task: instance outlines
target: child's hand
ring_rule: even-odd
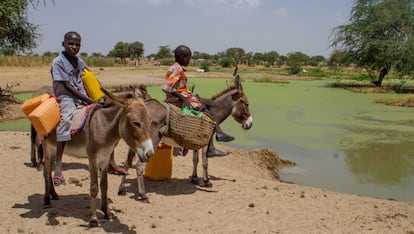
[[[182,107],[186,107],[191,108],[191,106],[190,102],[187,102],[189,101],[185,98],[181,100],[183,101],[183,103]]]
[[[96,103],[97,102],[92,99],[88,97],[86,103],[87,101],[88,106],[90,104]]]

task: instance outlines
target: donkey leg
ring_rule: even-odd
[[[42,144],[38,144],[37,147],[37,166],[40,167],[42,163],[44,156],[43,150],[43,146]]]
[[[138,161],[136,165],[136,169],[138,186],[138,200],[139,200],[145,203],[149,203],[149,199],[146,195],[144,181],[144,171],[146,164],[145,162],[141,162],[141,161],[139,158]]]
[[[44,199],[43,207],[44,209],[52,207],[51,206],[51,200],[50,193],[52,185],[52,179],[50,167],[50,162],[49,164],[46,160],[45,162],[45,166],[43,170],[44,182],[45,186]],[[47,164],[49,165],[46,165]]]
[[[104,214],[104,218],[108,220],[112,221],[113,214],[112,213],[109,209],[108,206],[108,198],[107,194],[108,186],[108,166],[107,166],[101,170],[100,180],[101,200],[101,210]]]
[[[52,171],[53,163],[52,156],[51,152],[41,152],[45,154],[45,165],[43,171],[43,172],[45,187],[44,201],[43,208],[50,208],[51,206],[51,199],[56,200],[60,199],[59,198],[59,197],[55,190],[52,179]]]
[[[135,153],[131,150],[129,150],[128,153],[126,162],[124,162],[124,166],[126,173],[125,175],[122,175],[121,182],[118,191],[118,195],[126,195],[126,189],[125,184],[126,180],[126,176],[128,173],[129,168],[132,167],[133,157],[134,159]]]
[[[191,183],[198,185],[199,183],[199,179],[197,175],[197,170],[199,159],[199,155],[198,157],[199,151],[197,150],[193,150],[193,170],[192,174],[189,178]]]
[[[36,159],[37,150],[36,143],[36,138],[37,134],[32,124],[31,126],[31,131],[30,136],[31,142],[31,152],[30,150],[31,155],[30,159],[31,159],[32,166],[35,167],[39,164],[38,163]]]
[[[199,185],[203,187],[212,187],[212,183],[209,181],[208,172],[208,160],[206,152],[207,152],[207,147],[204,147],[202,150],[202,158],[203,176],[203,183]]]
[[[94,156],[89,156],[89,160],[90,180],[90,198],[91,196],[90,205],[90,214],[89,227],[95,227],[99,226],[99,222],[98,218],[96,214],[97,204],[97,195],[99,191],[98,182],[98,170],[97,166],[96,159],[91,159],[96,157],[96,155]]]

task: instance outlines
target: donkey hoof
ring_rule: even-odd
[[[113,214],[110,212],[103,217],[110,222],[113,222]]]
[[[121,189],[118,191],[118,195],[121,196],[125,196],[126,195],[126,191],[122,189],[121,191]]]
[[[44,209],[48,209],[52,207],[50,203],[46,204],[43,204],[42,208]]]
[[[147,204],[151,203],[149,201],[149,198],[145,195],[138,195],[138,196],[137,200]]]
[[[94,217],[90,219],[89,222],[89,227],[92,228],[97,227],[99,226],[99,222],[97,218],[98,217]]]
[[[208,180],[203,180],[203,183],[200,183],[199,186],[204,187],[212,188],[210,187],[212,187],[212,183]]]
[[[199,183],[199,178],[196,176],[190,176],[189,179],[192,184],[198,185]]]
[[[59,195],[55,193],[56,194],[51,194],[51,199],[54,200],[59,200]]]
[[[149,204],[150,202],[148,198],[138,198],[138,201],[142,202],[146,204]]]

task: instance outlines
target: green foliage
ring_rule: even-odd
[[[45,52],[44,52],[42,56],[49,57],[54,57],[58,56],[59,53],[55,52],[53,53],[49,51]]]
[[[163,58],[159,60],[161,66],[162,65],[166,65],[168,66],[174,63],[175,59],[170,57],[171,58]]]
[[[211,58],[211,54],[210,56],[209,54],[197,51],[194,51],[192,57],[193,60],[204,59],[209,59]]]
[[[113,58],[103,57],[99,57],[92,56],[84,58],[85,62],[91,67],[111,67],[115,65],[115,62]]]
[[[308,69],[307,76],[312,77],[326,77],[328,76],[325,71],[319,68],[310,68],[312,69]]]
[[[382,76],[385,76],[393,68],[401,75],[412,75],[414,68],[414,56],[412,52],[414,48],[414,1],[410,0],[361,0],[354,1],[349,24],[342,25],[335,28],[331,45],[332,46],[346,52],[349,61],[361,67],[378,72],[382,69]],[[379,79],[379,85],[383,81]]]
[[[279,58],[279,54],[275,51],[271,51],[267,53],[265,53],[264,52],[263,57],[266,62],[267,65],[271,66],[275,65]]]
[[[128,45],[128,43],[124,42],[117,42],[113,50],[111,50],[108,54],[109,57],[113,57],[126,58],[129,56]]]
[[[219,61],[220,66],[222,66],[224,68],[228,68],[233,66],[234,65],[234,61],[233,58],[229,57],[222,57]]]
[[[40,36],[37,32],[39,27],[29,22],[28,17],[28,9],[29,3],[36,7],[42,1],[38,0],[2,0],[0,6],[0,54],[5,55],[14,55],[20,52],[26,53],[30,53],[32,49],[37,46],[36,41]],[[45,1],[42,2],[46,5]]]
[[[123,59],[130,58],[139,58],[143,55],[144,51],[143,44],[140,42],[136,41],[136,42],[129,43],[125,42],[119,42],[115,45],[114,49],[109,52],[108,56],[110,57],[114,57]]]
[[[225,55],[228,57],[232,58],[235,64],[241,63],[244,59],[245,55],[245,53],[244,49],[240,48],[228,48],[226,51]]]
[[[330,67],[343,66],[349,66],[350,64],[348,57],[346,52],[344,51],[334,50],[336,51],[333,51],[328,60],[328,62],[327,62]]]
[[[130,43],[128,48],[131,54],[131,58],[135,58],[139,59],[144,53],[144,47],[143,43],[139,42],[140,41],[137,41]]]
[[[325,62],[325,58],[322,56],[314,56],[310,57],[307,63],[308,65],[313,66],[319,66],[324,64]]]
[[[200,67],[202,70],[203,68],[205,72],[211,71],[210,70],[210,62],[209,60],[205,60],[201,62]]]
[[[354,77],[355,80],[362,81],[370,80],[371,81],[376,79],[374,78],[376,78],[374,74],[370,73],[361,73]]]
[[[8,66],[29,67],[50,66],[54,57],[44,56],[36,56],[38,57],[30,56],[0,56],[0,66]]]
[[[288,55],[286,62],[288,66],[288,70],[289,74],[297,74],[301,72],[302,70],[302,66],[305,65],[309,58],[308,56],[300,52],[293,52]]]
[[[290,74],[298,74],[302,71],[302,67],[297,63],[291,63],[290,65],[289,63],[288,72]]]
[[[82,52],[79,54],[80,56],[86,58],[84,57],[88,57],[88,53],[86,52]]]
[[[169,47],[170,46],[161,46],[160,45],[159,50],[156,54],[156,58],[158,59],[162,59],[174,57],[174,55],[172,51]]]

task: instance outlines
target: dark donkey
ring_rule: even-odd
[[[154,152],[152,141],[150,135],[150,131],[151,119],[140,89],[135,89],[132,94],[126,97],[121,97],[103,90],[106,96],[110,100],[103,106],[97,105],[91,113],[86,123],[84,132],[78,135],[73,136],[71,141],[67,142],[63,153],[80,157],[88,157],[89,161],[90,180],[90,193],[91,197],[90,206],[90,216],[89,224],[91,227],[98,226],[99,222],[96,214],[97,202],[97,196],[99,191],[98,182],[98,174],[100,171],[101,209],[107,219],[112,219],[112,214],[108,208],[108,201],[107,197],[108,181],[107,175],[108,169],[108,165],[111,154],[121,138],[126,142],[130,149],[139,156],[140,161],[148,161]],[[59,197],[55,190],[52,180],[51,172],[53,168],[56,151],[56,133],[53,131],[43,140],[38,141],[42,143],[44,160],[44,180],[45,184],[44,207],[50,207],[51,203],[51,199],[58,199]]]
[[[253,119],[250,113],[248,99],[244,91],[238,74],[236,69],[234,77],[234,85],[227,84],[228,88],[223,91],[212,98],[213,105],[207,107],[214,120],[219,124],[225,120],[228,116],[232,115],[235,120],[240,123],[243,129],[250,129],[253,123]],[[168,112],[166,105],[154,99],[148,99],[145,102],[150,112],[152,119],[151,133],[154,146],[156,146],[162,142],[173,146],[175,142],[173,139],[166,137],[160,135],[160,129],[164,127],[167,124]],[[206,155],[208,145],[202,149],[203,180],[200,184],[197,173],[197,168],[199,160],[199,154],[198,150],[193,151],[193,171],[190,177],[191,182],[198,185],[208,187],[212,186],[209,180],[208,173],[208,159]],[[148,199],[145,192],[143,176],[145,165],[146,164],[137,159],[136,169],[138,184],[138,199],[148,203]],[[118,194],[123,196],[126,192],[125,184],[126,178],[126,174],[122,178]],[[134,154],[131,150],[125,163],[124,162],[127,171],[132,165]]]

